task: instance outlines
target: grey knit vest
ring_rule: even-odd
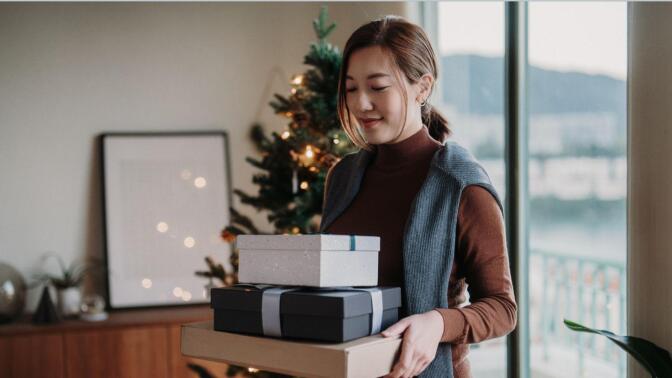
[[[425,181],[412,203],[403,238],[404,284],[404,305],[407,315],[420,314],[437,308],[447,308],[449,276],[452,268],[456,239],[457,217],[461,194],[465,187],[472,185],[479,185],[486,189],[493,195],[502,211],[502,204],[485,170],[466,149],[452,141],[445,143],[433,156]],[[345,211],[357,195],[367,168],[375,154],[363,149],[358,152],[347,155],[332,169],[325,187],[325,197],[320,232],[324,232],[329,225]],[[434,360],[419,377],[453,378],[451,343],[440,343]]]

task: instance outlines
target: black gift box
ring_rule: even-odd
[[[343,342],[370,335],[371,330],[372,312],[371,293],[354,289],[337,289],[331,290],[302,288],[296,291],[284,292],[280,297],[280,319],[283,338],[292,338],[334,342]],[[263,293],[268,287],[247,285],[211,289],[211,306],[214,310],[214,330],[257,335],[264,335],[261,310]],[[383,305],[381,331],[398,321],[398,310],[401,305],[401,291],[399,287],[377,287],[381,291]]]

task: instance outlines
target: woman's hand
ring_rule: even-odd
[[[403,333],[403,338],[400,356],[392,371],[384,378],[412,377],[420,374],[433,360],[443,333],[443,318],[438,311],[433,310],[425,313],[413,315],[402,319],[382,332],[382,335],[386,337],[395,336]]]

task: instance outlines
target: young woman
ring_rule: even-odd
[[[383,331],[385,337],[403,335],[401,354],[388,377],[412,377],[420,374],[424,377],[470,377],[467,344],[505,335],[515,327],[517,310],[510,278],[501,203],[486,173],[469,152],[457,144],[446,140],[450,133],[447,122],[428,102],[438,77],[435,54],[425,33],[420,27],[397,16],[388,16],[361,26],[351,35],[344,49],[338,89],[338,113],[345,131],[360,150],[341,159],[327,174],[321,233],[375,235],[382,237],[379,256],[379,285],[402,287],[402,312],[400,321]],[[471,300],[467,304],[467,285]]]

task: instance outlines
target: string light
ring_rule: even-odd
[[[311,166],[309,169],[309,171],[314,173],[318,172],[318,168],[314,166]]]
[[[284,140],[288,139],[290,135],[291,135],[289,131],[285,131],[281,134],[281,138]]]
[[[159,222],[156,227],[157,231],[161,233],[163,233],[167,232],[169,228],[167,223],[163,222]]]
[[[200,189],[204,188],[207,184],[207,182],[205,178],[201,177],[197,177],[194,181],[194,185],[195,187]]]
[[[293,159],[297,161],[303,166],[307,167],[311,166],[317,153],[319,152],[319,149],[315,148],[310,145],[308,145],[302,153],[297,153],[290,151]]]
[[[303,79],[303,75],[299,74],[298,74],[294,76],[293,77],[291,81],[292,86],[293,85],[297,85],[297,86],[302,84]]]
[[[293,115],[293,113],[291,112],[287,112],[286,111],[285,116],[291,118]]]
[[[333,138],[333,143],[335,144],[339,144],[340,142],[340,140],[336,138],[334,140]]]
[[[251,367],[249,367],[248,370],[249,373],[255,373],[259,372],[259,370],[255,368]]]
[[[296,88],[291,88],[290,92],[293,94],[296,94],[297,90]]]
[[[300,228],[295,226],[295,227],[292,228],[291,232],[294,234],[298,234],[300,232]]]
[[[314,157],[314,153],[312,147],[313,146],[308,145],[306,148],[305,154],[306,158],[312,159]]]
[[[304,190],[306,190],[307,189],[309,185],[307,181],[302,181],[300,185],[300,188]]]

